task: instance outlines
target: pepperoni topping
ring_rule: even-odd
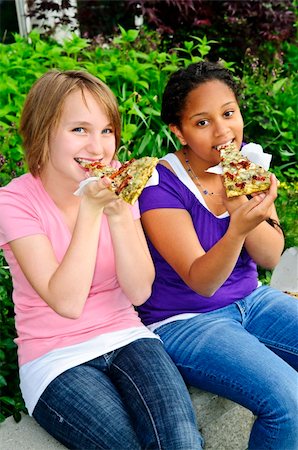
[[[264,181],[267,179],[265,178],[267,177],[258,175],[253,175],[252,178],[257,181]]]
[[[119,175],[126,170],[128,166],[132,164],[135,160],[134,158],[129,161],[125,163],[114,173],[110,175],[109,176],[110,179],[113,179]]]
[[[240,183],[235,183],[235,186],[240,189],[244,189],[246,184],[245,182],[238,182]]]
[[[246,169],[249,168],[250,164],[250,161],[246,160],[241,160],[238,162],[238,166],[241,168],[242,168]]]
[[[131,175],[127,175],[125,179],[121,182],[120,186],[116,189],[115,193],[118,195],[119,195],[124,188],[129,184],[130,179],[132,179],[132,176]]]

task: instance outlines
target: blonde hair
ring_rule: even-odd
[[[43,169],[49,158],[49,141],[50,133],[54,130],[58,123],[60,118],[65,100],[69,94],[77,90],[81,90],[84,99],[84,90],[88,90],[100,104],[103,108],[109,119],[114,130],[116,143],[115,152],[118,148],[120,143],[121,129],[121,120],[117,101],[114,95],[108,86],[98,78],[82,70],[73,70],[65,71],[51,70],[45,74],[34,83],[29,92],[24,105],[21,117],[19,132],[22,137],[24,149],[29,171],[33,176],[37,176]]]

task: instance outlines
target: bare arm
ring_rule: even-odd
[[[265,195],[257,196],[241,205],[232,212],[229,228],[226,233],[208,252],[204,251],[199,241],[193,226],[191,218],[186,211],[174,209],[161,209],[148,211],[142,215],[143,226],[154,246],[181,277],[188,286],[198,293],[207,297],[212,296],[230,275],[235,265],[248,234],[267,218],[268,210],[275,198],[274,187]]]
[[[142,222],[145,230],[153,244],[159,252],[180,276],[189,287],[198,293],[207,297],[212,295],[223,283],[228,277],[232,271],[238,258],[245,238],[234,239],[232,235],[228,233],[219,241],[206,253],[202,247],[195,232],[191,218],[187,211],[178,209],[158,209],[145,212],[142,217]]]
[[[102,181],[89,185],[81,200],[76,222],[70,244],[61,262],[57,261],[51,244],[47,237],[43,235],[29,236],[10,242],[11,248],[22,270],[29,282],[43,300],[55,311],[62,316],[74,319],[80,317],[89,293],[93,277],[97,254],[99,234],[104,206],[115,199],[115,195],[106,189]]]
[[[70,244],[60,265],[54,253],[51,243],[45,235],[34,235],[15,240],[10,243],[13,252],[24,274],[32,286],[43,300],[56,312],[65,317],[76,319],[81,315],[84,306],[89,293],[95,265],[102,211],[95,214],[89,208],[85,208],[82,204]]]
[[[134,305],[139,305],[145,302],[151,294],[151,289],[155,274],[153,263],[149,252],[141,224],[139,220],[134,221],[131,212],[126,204],[120,199],[118,207],[121,212],[119,215],[108,215],[108,219],[112,238],[115,255],[117,278],[122,289]]]

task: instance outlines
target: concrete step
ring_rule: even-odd
[[[231,401],[213,394],[191,387],[190,386],[189,390],[192,401],[197,417],[198,427],[205,441],[205,450],[246,450],[248,446],[249,435],[254,421],[254,416],[249,410]]]
[[[193,404],[197,415],[198,425],[201,432],[205,440],[205,450],[246,450],[251,427],[253,423],[253,416],[250,411],[230,401],[209,393],[190,387],[189,389]],[[1,450],[61,450],[67,448],[54,439],[35,422],[35,420],[27,415],[23,415],[20,422],[16,423],[12,417],[7,418],[0,426],[0,443]]]

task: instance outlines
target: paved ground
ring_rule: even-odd
[[[250,431],[253,421],[253,416],[249,411],[230,401],[217,396],[191,387],[189,390],[196,413],[199,427],[205,440],[205,450],[246,450]],[[45,432],[32,418],[27,415],[23,415],[22,420],[17,424],[12,417],[7,418],[4,423],[0,424],[0,450],[62,450],[66,448]]]

